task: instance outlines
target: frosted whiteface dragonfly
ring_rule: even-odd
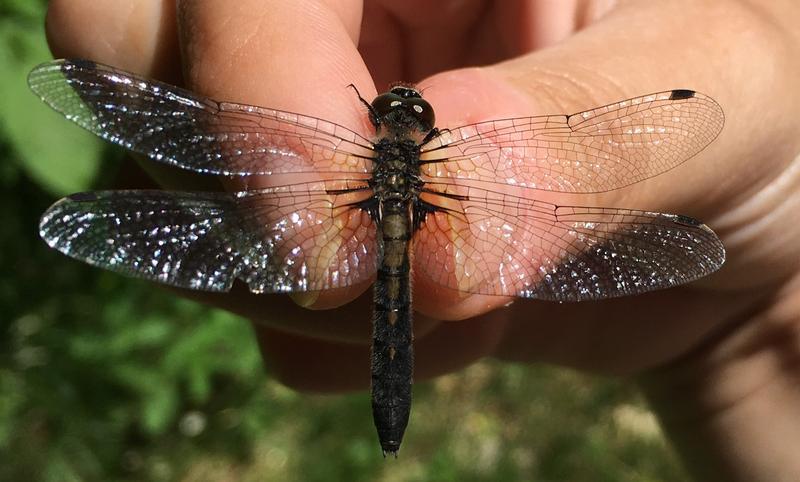
[[[210,100],[189,91],[86,60],[59,60],[36,67],[29,76],[29,85],[45,102],[72,121],[103,138],[159,162],[203,174],[222,176],[241,188],[236,192],[180,192],[161,190],[106,191],[75,194],[54,203],[41,218],[40,236],[52,247],[76,259],[117,272],[178,287],[227,292],[238,279],[254,293],[286,293],[336,289],[374,281],[373,349],[371,358],[373,415],[383,453],[397,453],[410,415],[413,358],[411,276],[422,277],[445,288],[478,294],[560,301],[596,300],[646,292],[686,283],[715,271],[724,263],[725,250],[716,235],[702,223],[686,216],[615,208],[562,205],[551,202],[553,192],[575,194],[610,191],[653,177],[686,161],[710,143],[723,128],[723,111],[713,99],[691,90],[671,90],[638,97],[570,115],[551,115],[495,120],[440,130],[434,127],[434,111],[415,88],[398,86],[368,102],[358,97],[376,130],[363,134],[322,119],[260,107]]]

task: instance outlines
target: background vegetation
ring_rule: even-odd
[[[150,285],[89,268],[47,249],[37,235],[38,217],[57,196],[111,184],[121,156],[43,107],[26,88],[25,75],[36,63],[49,59],[43,32],[44,0],[0,0],[0,314],[0,481],[50,481],[173,480],[196,481],[372,481],[674,481],[685,480],[656,423],[631,387],[619,382],[586,377],[564,369],[481,362],[462,372],[417,385],[411,426],[399,460],[383,460],[378,449],[366,393],[338,396],[308,396],[281,387],[264,372],[249,324],[242,319],[174,297]]]

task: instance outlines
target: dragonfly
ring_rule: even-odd
[[[369,102],[355,92],[375,131],[366,133],[311,116],[232,102],[219,102],[184,89],[87,60],[57,60],[37,66],[29,75],[29,87],[47,104],[73,122],[104,139],[160,163],[227,180],[236,188],[218,192],[147,190],[82,192],[59,200],[42,215],[39,234],[50,247],[93,266],[178,287],[226,293],[238,281],[255,293],[294,293],[328,290],[372,283],[374,303],[371,360],[371,392],[373,417],[383,455],[397,455],[410,417],[413,375],[412,280],[423,278],[439,287],[474,294],[567,302],[606,299],[672,287],[701,278],[717,270],[725,260],[725,249],[714,231],[689,216],[629,209],[554,203],[548,193],[576,195],[613,191],[659,175],[694,157],[716,138],[725,124],[722,108],[711,98],[694,90],[674,89],[633,98],[577,113],[490,120],[452,128],[436,128],[434,110],[415,87],[398,85]]]

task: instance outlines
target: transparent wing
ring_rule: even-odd
[[[686,216],[610,208],[563,206],[472,187],[458,187],[458,199],[453,198],[454,186],[428,186],[445,194],[425,193],[425,201],[447,209],[429,214],[415,238],[415,272],[449,288],[472,293],[565,301],[594,300],[635,294],[675,286],[700,278],[717,270],[724,263],[725,253],[721,240],[706,226]]]
[[[446,130],[422,147],[423,175],[433,181],[454,178],[503,183],[508,185],[569,193],[589,193],[613,190],[647,179],[673,168],[695,155],[716,138],[724,125],[724,116],[721,108],[713,99],[697,92],[686,90],[672,90],[634,98],[572,115],[540,116],[491,121]]]
[[[163,163],[202,173],[226,175],[263,175],[302,172],[331,173],[366,174],[370,172],[373,153],[369,142],[354,132],[336,124],[308,116],[234,103],[220,103],[177,87],[86,60],[59,60],[36,67],[29,75],[28,81],[32,90],[46,103],[72,121],[102,138]]]
[[[251,291],[258,293],[313,291],[348,286],[372,279],[376,269],[375,229],[368,215],[350,204],[369,194],[364,190],[354,190],[346,194],[328,195],[325,190],[298,186],[236,193],[198,193],[155,191],[113,191],[82,193],[62,199],[49,208],[40,221],[40,236],[52,247],[76,259],[120,273],[184,288],[227,292],[237,278],[247,283]]]

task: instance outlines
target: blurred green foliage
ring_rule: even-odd
[[[251,329],[243,319],[178,298],[153,286],[90,268],[48,250],[36,234],[38,218],[58,194],[97,186],[98,173],[113,171],[113,162],[103,162],[105,147],[42,106],[26,89],[25,72],[48,57],[42,29],[44,1],[0,0],[0,186],[0,328],[0,481],[229,480],[352,481],[553,481],[630,482],[686,480],[655,421],[631,388],[619,382],[589,378],[564,369],[479,363],[464,372],[417,385],[411,424],[399,460],[385,460],[380,456],[366,393],[338,396],[308,396],[288,390],[265,375]]]
[[[49,51],[44,40],[43,15],[44,2],[27,0],[0,0],[0,93],[0,126],[4,140],[13,146],[18,163],[30,178],[46,189],[63,194],[87,187],[97,172],[101,156],[101,142],[74,125],[66,125],[62,117],[48,109],[43,103],[34,101],[23,79],[35,65],[49,59]]]

